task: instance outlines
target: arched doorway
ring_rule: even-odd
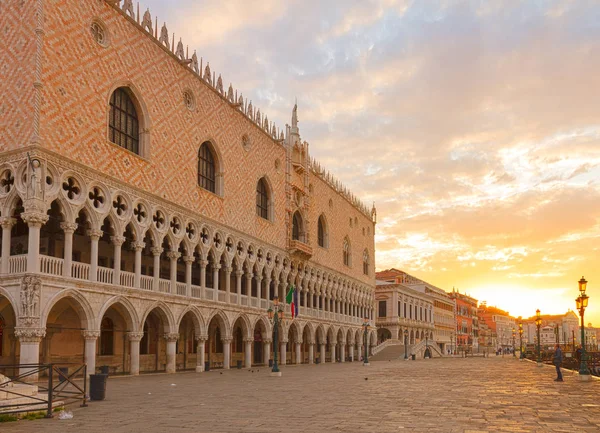
[[[327,342],[323,326],[319,326],[316,331],[315,336],[315,341],[318,346],[318,348],[315,361],[317,364],[325,362],[326,357],[324,348]]]
[[[377,331],[377,344],[381,344],[387,340],[392,338],[392,336],[391,331],[386,328],[379,328]]]
[[[262,320],[258,320],[255,325],[253,333],[253,356],[252,360],[254,365],[263,365],[268,363],[268,356],[265,356],[265,349],[263,340],[263,336],[267,335],[265,327]]]
[[[169,331],[169,323],[166,314],[161,307],[157,307],[148,313],[143,326],[143,336],[140,342],[140,372],[162,371],[166,371],[166,366],[167,362],[166,355],[166,343],[163,338]]]
[[[311,345],[313,339],[312,337],[310,328],[308,324],[306,324],[303,329],[302,346],[302,354],[301,363],[310,363],[311,361],[310,354],[310,350],[311,346],[315,347]],[[314,351],[313,353],[313,359],[314,357]]]
[[[184,370],[195,369],[197,365],[197,356],[198,358],[196,339],[196,334],[197,330],[196,319],[194,315],[190,310],[183,317],[179,325],[178,331],[179,337],[176,349],[177,356],[176,365],[177,370]]]
[[[8,298],[4,296],[0,293],[0,365],[15,365],[17,362],[17,342],[14,336],[14,330],[16,322],[16,318],[14,310]],[[15,374],[18,372],[9,370],[6,374]]]
[[[232,357],[231,361],[232,365],[237,366],[237,365],[241,366],[245,364],[247,349],[245,342],[247,333],[245,321],[239,316],[232,327],[232,344],[231,348],[232,352]],[[245,365],[246,367],[250,367],[250,365]]]
[[[133,320],[129,311],[121,302],[115,302],[106,309],[101,319],[100,326],[100,336],[98,342],[97,361],[96,366],[109,366],[109,373],[124,373],[131,372],[131,360],[128,337],[128,333],[133,331]]]
[[[225,363],[225,355],[223,339],[225,339],[227,335],[226,325],[224,319],[217,313],[210,321],[208,327],[208,341],[205,348],[206,356],[206,362],[210,369],[219,368],[225,368],[224,361]]]

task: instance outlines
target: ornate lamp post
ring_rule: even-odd
[[[519,327],[520,345],[520,358],[522,361],[525,357],[523,346],[523,332],[524,334],[523,326],[523,322],[519,323]]]
[[[537,360],[538,366],[542,367],[541,350],[541,333],[540,335],[542,321],[541,317],[541,313],[539,309],[537,309],[536,312],[536,318],[535,322],[537,329]]]
[[[278,367],[278,344],[279,322],[283,320],[284,314],[284,309],[279,306],[279,300],[276,295],[273,300],[273,305],[274,309],[270,308],[268,310],[268,315],[269,319],[273,322],[273,336],[274,360],[272,369],[271,376],[276,376],[280,377],[282,374]]]
[[[516,334],[515,328],[512,328],[512,343],[513,357],[516,358],[515,344],[515,340]]]
[[[585,332],[584,315],[585,309],[588,305],[589,298],[586,294],[587,282],[583,276],[578,282],[580,294],[576,300],[576,305],[580,315],[581,321],[581,336],[582,346],[581,359],[579,373],[581,380],[591,380],[591,375],[587,365],[587,357],[585,345]]]
[[[368,318],[365,318],[363,323],[362,325],[364,329],[364,353],[363,366],[369,366],[368,353],[368,335],[369,323]]]
[[[405,350],[404,359],[407,360],[408,360],[407,346],[408,344],[408,335],[409,333],[407,329],[405,329],[404,332],[404,342]]]

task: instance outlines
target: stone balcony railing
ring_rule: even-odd
[[[203,288],[199,286],[182,282],[176,282],[172,288],[172,281],[160,278],[156,280],[153,276],[141,275],[139,290],[163,293],[213,302],[224,303],[259,309],[265,311],[271,304],[270,300],[244,295],[240,295],[238,300],[238,294],[219,290],[208,287]],[[75,262],[71,262],[71,277],[64,277],[64,259],[40,255],[40,273],[50,275],[82,281],[90,281],[90,264]],[[131,272],[119,271],[120,279],[119,285],[114,284],[115,269],[97,266],[97,276],[95,282],[100,283],[136,289],[135,284],[135,274]],[[300,315],[321,319],[342,322],[346,324],[363,324],[361,318],[334,312],[300,306]],[[27,255],[10,256],[8,267],[8,273],[12,275],[27,273]],[[286,312],[290,314],[290,306],[286,304]]]

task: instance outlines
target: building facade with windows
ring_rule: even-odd
[[[514,343],[517,348],[519,344],[518,337],[518,326],[515,318],[511,316],[508,312],[502,310],[496,307],[489,306],[483,301],[478,308],[479,331],[479,336],[478,340],[480,346],[484,346],[493,350],[504,349],[513,347],[513,332],[515,337]]]
[[[456,304],[455,316],[456,324],[456,339],[454,340],[456,348],[455,350],[462,351],[466,351],[477,350],[479,346],[479,331],[477,311],[478,300],[454,289],[449,294],[450,298],[454,300]]]
[[[433,313],[434,330],[433,339],[440,349],[442,353],[447,354],[451,352],[451,345],[455,330],[454,303],[445,291],[429,283],[398,269],[393,268],[376,273],[377,280],[381,281],[397,283],[428,296],[433,303],[434,308]]]
[[[376,305],[376,321],[378,337],[377,343],[380,344],[389,339],[398,341],[402,344],[406,343],[412,346],[422,341],[428,340],[431,345],[435,345],[434,332],[435,328],[433,312],[434,312],[433,302],[430,297],[408,287],[399,284],[386,282],[377,280],[375,301]]]
[[[542,328],[552,329],[552,338],[546,336],[546,338],[540,336],[540,342],[547,344],[550,350],[554,344],[558,343],[568,350],[572,350],[581,344],[581,336],[578,316],[573,310],[568,310],[566,314],[554,315],[541,314],[542,324]],[[523,325],[524,333],[523,338],[524,344],[537,344],[537,328],[535,322],[535,315],[523,321]]]
[[[307,143],[301,140],[296,106],[290,124],[281,130],[230,85],[225,89],[222,77],[211,72],[210,65],[175,41],[166,25],[159,29],[149,10],[140,14],[131,1],[58,2],[9,0],[3,4],[0,25],[4,32],[0,57],[6,79],[0,82],[0,219],[2,229],[0,279],[0,364],[77,361],[84,359],[92,373],[95,365],[108,365],[112,371],[131,373],[229,366],[240,360],[247,366],[266,363],[272,356],[272,326],[266,314],[276,296],[283,301],[290,286],[297,287],[300,316],[283,320],[280,331],[282,364],[354,359],[362,346],[376,343],[374,329],[363,339],[363,318],[374,319],[374,252],[375,208],[368,209],[310,156]]]

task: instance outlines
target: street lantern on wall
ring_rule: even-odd
[[[538,365],[541,365],[542,361],[541,356],[541,328],[542,322],[540,309],[536,309],[536,318],[535,322],[537,329],[537,359]]]

